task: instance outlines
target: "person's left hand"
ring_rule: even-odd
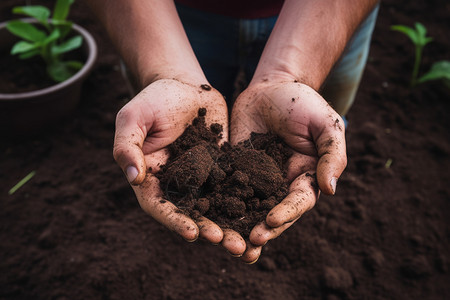
[[[335,194],[337,180],[345,168],[347,163],[345,137],[345,127],[342,119],[315,90],[306,85],[295,82],[270,82],[266,81],[250,85],[237,99],[232,110],[230,126],[230,140],[232,144],[248,139],[252,132],[264,133],[271,132],[281,137],[294,152],[287,165],[287,179],[290,184],[288,196],[268,213],[265,222],[256,225],[251,232],[245,253],[241,258],[244,262],[253,263],[259,258],[262,248],[268,241],[277,237],[303,215],[307,211],[313,207],[319,195],[319,191],[329,195]]]

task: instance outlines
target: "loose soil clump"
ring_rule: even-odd
[[[271,209],[287,196],[288,190],[284,169],[285,164],[292,153],[279,137],[269,134],[252,134],[250,139],[233,146],[226,142],[220,148],[218,144],[222,133],[222,126],[216,123],[207,128],[205,121],[206,109],[202,108],[193,122],[177,140],[169,146],[170,157],[167,163],[156,176],[160,179],[161,188],[166,198],[173,203],[186,214],[195,219],[204,216],[215,222],[223,228],[230,228],[247,237],[254,226],[259,222],[263,221]]]

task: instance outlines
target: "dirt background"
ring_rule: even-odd
[[[72,19],[93,32],[100,46],[100,56],[96,68],[84,86],[82,102],[76,112],[59,126],[39,137],[12,142],[1,140],[0,145],[0,299],[328,299],[448,299],[450,295],[450,204],[450,117],[450,91],[437,83],[428,83],[411,90],[408,86],[413,59],[413,48],[407,38],[389,30],[389,25],[422,22],[435,40],[425,50],[422,72],[438,59],[450,59],[450,39],[449,33],[450,5],[449,1],[382,1],[368,64],[355,105],[348,116],[350,124],[347,135],[349,163],[334,197],[321,197],[315,208],[277,239],[268,243],[259,262],[247,266],[226,253],[222,248],[202,242],[188,243],[144,214],[120,170],[113,161],[112,150],[115,113],[130,99],[118,68],[118,58],[100,26],[79,0],[72,11]],[[10,19],[10,8],[25,1],[5,0],[0,3],[0,20]],[[33,169],[36,176],[12,196],[7,191]],[[389,168],[384,167],[390,158],[393,162]]]

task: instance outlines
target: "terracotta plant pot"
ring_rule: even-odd
[[[55,124],[63,118],[68,116],[77,106],[79,102],[82,83],[92,69],[97,57],[97,46],[95,41],[91,34],[80,26],[74,24],[73,29],[75,33],[81,35],[83,39],[82,51],[85,57],[85,63],[82,69],[73,76],[67,80],[49,87],[33,91],[21,93],[0,93],[0,136],[5,137],[17,137],[41,133],[49,126]],[[18,39],[6,30],[6,22],[0,24],[0,50],[11,49],[12,46]],[[33,19],[23,19],[24,21],[33,23]]]

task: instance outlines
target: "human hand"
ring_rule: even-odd
[[[337,180],[346,166],[345,126],[342,119],[315,90],[304,84],[291,81],[270,82],[264,81],[249,86],[238,98],[233,107],[230,126],[230,139],[232,144],[248,139],[252,132],[264,133],[271,132],[281,137],[295,152],[287,163],[287,179],[290,184],[288,196],[268,213],[265,221],[255,226],[250,234],[246,250],[242,257],[245,262],[250,263],[254,262],[259,258],[262,247],[268,241],[277,237],[288,228],[306,212],[314,206],[320,191],[326,194],[331,195],[335,193]]]
[[[143,210],[165,226],[181,235],[185,240],[194,241],[199,236],[215,244],[221,243],[231,254],[242,254],[245,245],[244,241],[235,242],[235,232],[222,231],[220,227],[206,218],[201,218],[195,221],[184,214],[170,202],[164,200],[158,179],[153,175],[167,162],[168,156],[167,146],[176,140],[197,115],[199,108],[207,108],[206,124],[218,123],[223,126],[222,142],[228,140],[228,120],[227,107],[222,95],[216,90],[207,85],[193,85],[174,80],[163,79],[154,82],[144,89],[126,105],[121,109],[117,116],[114,149],[114,158],[125,173],[132,187]]]

